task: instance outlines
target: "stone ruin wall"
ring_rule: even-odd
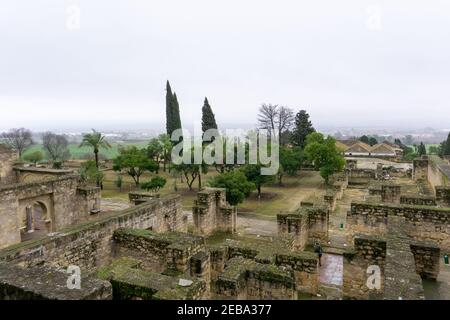
[[[347,231],[349,235],[360,233],[379,235],[383,235],[387,233],[387,220],[388,216],[404,216],[408,227],[406,232],[411,238],[422,241],[433,241],[443,248],[450,248],[450,208],[445,208],[422,206],[366,203],[358,202],[353,202],[350,210],[347,215]]]
[[[206,188],[197,193],[197,200],[194,201],[193,212],[193,216],[195,231],[196,234],[206,235],[210,235],[217,231],[231,233],[235,233],[236,231],[237,213],[236,208],[231,207],[226,201],[226,193],[225,189],[217,188]]]
[[[356,235],[354,241],[354,249],[344,253],[343,282],[342,290],[344,299],[368,299],[382,294],[384,287],[384,278],[381,277],[380,290],[371,291],[367,285],[367,281],[368,277],[367,270],[370,265],[375,265],[379,266],[382,274],[384,273],[386,254],[386,242],[380,238],[363,235]]]
[[[45,207],[46,211],[46,224],[47,232],[54,232],[73,224],[82,217],[89,215],[91,210],[100,207],[100,190],[97,188],[79,188],[79,177],[75,175],[59,177],[55,179],[30,183],[22,183],[6,185],[0,187],[0,249],[21,242],[21,230],[26,223],[26,208],[33,205],[37,202],[42,203]]]
[[[428,181],[434,189],[440,186],[450,186],[450,166],[444,162],[440,159],[433,156],[424,156],[421,158],[413,160],[413,177],[415,181],[422,180]]]
[[[61,267],[65,268],[70,265],[76,265],[89,272],[100,266],[110,262],[111,258],[114,231],[121,227],[147,229],[151,228],[157,232],[174,231],[187,232],[186,220],[184,216],[180,196],[166,196],[159,200],[150,201],[146,203],[114,214],[98,221],[86,223],[66,228],[61,233],[41,239],[20,244],[0,251],[0,262],[8,262],[26,267],[30,267],[42,264],[57,268]]]
[[[18,159],[18,153],[10,148],[0,143],[0,186],[10,184],[16,182],[16,178],[13,169],[14,164]]]

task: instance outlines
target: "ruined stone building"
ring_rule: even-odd
[[[237,211],[227,203],[225,189],[205,188],[199,192],[192,208],[193,229],[189,230],[189,221],[179,195],[157,196],[143,192],[129,193],[130,208],[102,214],[100,189],[81,185],[77,174],[72,172],[15,166],[11,156],[4,156],[2,162],[2,182],[0,191],[0,299],[288,299],[295,300],[305,296],[309,297],[363,299],[424,299],[423,279],[438,279],[442,271],[442,256],[450,251],[450,196],[446,166],[431,157],[414,161],[413,172],[393,170],[378,164],[375,169],[359,168],[357,159],[349,161],[346,171],[333,177],[331,184],[323,195],[301,203],[295,211],[277,213],[278,235],[273,237],[256,237],[242,241],[231,238],[237,230]],[[326,252],[342,256],[342,285],[323,289],[319,280],[321,269],[317,256],[312,249],[316,242],[322,243]],[[380,285],[371,287],[368,283],[372,268],[380,268]],[[230,238],[212,245],[205,240],[219,233]],[[391,180],[384,180],[388,170]],[[81,286],[74,288],[78,280]]]

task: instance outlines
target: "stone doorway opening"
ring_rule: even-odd
[[[46,206],[43,202],[37,201],[30,205],[25,208],[25,220],[23,228],[22,226],[21,239],[22,241],[26,241],[32,239],[44,236],[51,232],[51,220],[49,219],[48,210]]]

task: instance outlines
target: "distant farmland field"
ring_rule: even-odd
[[[139,148],[147,147],[148,141],[128,141],[121,143],[111,143],[111,148],[107,149],[101,149],[99,153],[108,159],[113,159],[118,155],[119,151],[119,146],[129,146],[133,145]],[[73,159],[77,160],[78,159],[82,159],[86,157],[86,155],[93,155],[93,149],[88,147],[84,147],[80,148],[78,144],[69,144],[69,150]],[[41,151],[45,154],[43,146],[40,144],[36,144],[27,149],[24,155],[31,153],[35,151]]]

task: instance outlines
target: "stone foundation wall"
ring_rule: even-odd
[[[195,200],[193,210],[193,217],[195,228],[195,233],[203,235],[209,235],[218,231],[232,233],[236,232],[237,210],[226,203],[226,194],[225,189],[215,188],[206,188],[197,194],[197,200]]]
[[[423,241],[434,241],[442,247],[450,247],[450,208],[444,208],[424,206],[401,205],[385,204],[378,204],[359,202],[353,202],[350,210],[347,215],[347,230],[349,234],[362,233],[379,235],[387,233],[387,216],[405,216],[405,223],[409,226],[406,231],[409,236],[415,239]]]
[[[383,184],[381,187],[381,196],[382,202],[389,203],[400,203],[401,191],[401,186],[397,185]]]
[[[139,206],[115,213],[97,221],[66,228],[60,233],[34,241],[26,242],[4,249],[0,251],[0,262],[8,262],[25,266],[34,266],[40,264],[59,267],[66,267],[70,265],[77,265],[82,269],[90,271],[109,262],[112,256],[113,236],[114,231],[121,227],[146,229],[151,228],[157,232],[178,231],[183,232],[187,231],[186,219],[183,214],[181,199],[179,195],[171,195],[158,200],[153,200]]]
[[[282,214],[278,214],[277,216],[278,234],[281,235],[286,234],[290,234],[294,236],[294,246],[296,250],[303,250],[308,243],[309,239],[309,232],[310,228],[309,223],[309,218],[306,210],[301,213]]]
[[[391,300],[424,300],[424,294],[422,281],[419,275],[416,271],[416,265],[413,252],[411,250],[410,240],[406,233],[405,218],[400,216],[388,216],[388,229],[385,268],[385,278],[384,299]]]
[[[191,274],[191,258],[198,253],[204,248],[205,243],[202,237],[190,235],[186,233],[173,232],[167,233],[156,233],[148,230],[130,229],[121,228],[115,231],[113,236],[114,244],[114,253],[116,258],[123,257],[132,257],[140,260],[144,269],[154,272],[161,273],[167,269],[180,272],[184,274]],[[200,274],[203,271],[199,270]]]
[[[322,242],[328,241],[328,229],[330,209],[328,204],[316,204],[302,203],[301,207],[295,211],[287,213],[281,213],[277,215],[278,235],[285,235],[289,234],[294,236],[294,248],[297,250],[302,250],[309,244],[313,244],[317,241]]]
[[[413,178],[415,181],[422,180],[428,180],[428,168],[429,164],[428,159],[414,159],[413,162]]]
[[[81,273],[81,289],[77,290],[71,290],[67,288],[68,273],[64,270],[58,270],[54,268],[39,266],[24,269],[13,265],[0,264],[0,300],[112,300],[112,289],[110,283]]]
[[[384,289],[384,274],[386,255],[386,243],[383,239],[364,235],[356,235],[354,241],[354,249],[344,253],[343,280],[342,292],[345,299],[367,299],[376,297],[381,295]],[[367,282],[370,275],[368,272],[368,267],[374,265],[379,266],[381,273],[381,278],[380,289],[371,289],[367,286]]]
[[[402,195],[400,198],[400,204],[414,205],[417,206],[436,206],[436,198],[433,196],[412,195],[411,195]]]
[[[441,252],[439,247],[431,243],[419,242],[414,242],[409,246],[414,256],[415,266],[416,271],[422,278],[436,280],[439,273],[440,264]]]
[[[256,262],[242,257],[236,257],[228,261],[225,270],[214,284],[214,291],[216,298],[226,300],[297,300],[297,294],[293,277],[291,273],[272,265],[262,264]]]
[[[435,191],[436,189],[436,201],[441,205],[450,207],[450,186],[436,186]]]
[[[18,160],[18,153],[6,145],[0,144],[0,186],[3,185],[11,184],[16,182],[15,178],[15,174],[13,170],[14,163]]]
[[[43,207],[43,215],[42,220],[45,220],[45,226],[48,233],[58,231],[65,227],[75,223],[82,218],[88,216],[94,207],[100,209],[100,190],[97,188],[79,188],[79,175],[71,175],[57,178],[50,180],[27,183],[12,184],[0,187],[0,249],[21,242],[21,233],[26,232],[27,216],[27,208],[31,208],[38,203]]]
[[[12,169],[14,170],[16,179],[14,180],[18,183],[30,183],[42,181],[47,180],[53,180],[67,175],[71,175],[75,174],[75,171],[70,169],[61,169],[41,168],[30,166],[26,167],[22,166],[16,166]]]

